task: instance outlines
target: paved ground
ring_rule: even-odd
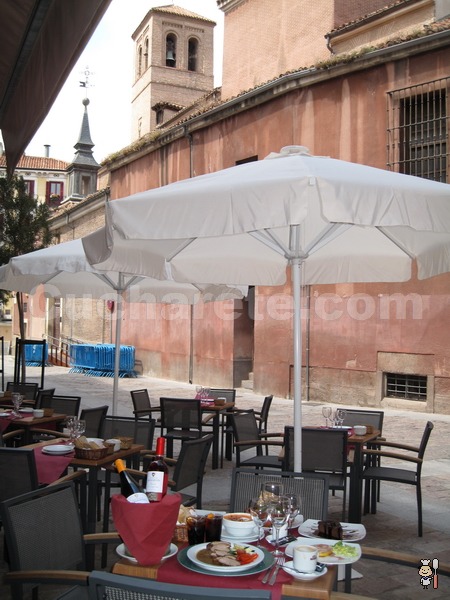
[[[422,479],[423,485],[424,538],[417,538],[417,518],[415,489],[397,484],[382,484],[382,493],[377,514],[363,516],[363,522],[368,532],[364,545],[412,553],[420,559],[438,558],[442,562],[450,563],[450,415],[427,414],[390,409],[385,409],[383,434],[386,438],[416,444],[420,440],[426,421],[431,420],[435,424],[426,453]],[[357,568],[364,576],[353,582],[352,591],[382,600],[406,600],[427,597],[437,600],[450,598],[450,579],[441,576],[438,589],[423,590],[418,570],[365,560],[358,562]],[[64,367],[47,367],[45,374],[45,387],[56,387],[56,393],[82,395],[82,408],[112,403],[112,379],[72,374]],[[156,402],[160,396],[193,397],[196,386],[143,376],[136,379],[120,379],[117,411],[118,415],[131,415],[132,407],[130,393],[132,389],[147,388]],[[225,462],[224,469],[212,471],[209,464],[204,481],[203,506],[219,509],[227,509],[229,499],[232,463]],[[284,425],[292,422],[292,401],[276,397],[273,402],[269,419],[269,431],[282,431]],[[237,404],[239,408],[260,408],[264,396],[240,388],[237,392]],[[307,402],[302,407],[304,425],[316,425],[324,422],[321,413],[322,404]],[[341,496],[330,497],[330,516],[339,518],[342,503]],[[27,367],[27,381],[39,381],[40,373],[38,368]],[[7,356],[6,380],[12,379],[13,367],[11,358]],[[6,597],[6,589],[0,590],[1,598]],[[0,571],[5,570],[5,564],[0,562]]]

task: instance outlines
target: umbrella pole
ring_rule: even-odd
[[[116,313],[116,323],[115,346],[114,371],[113,389],[112,410],[112,415],[117,415],[118,385],[120,369],[120,357],[121,335],[121,325],[122,303],[123,300],[122,295],[122,275],[120,272],[119,277],[119,288],[117,291],[117,300],[116,304],[117,308]]]
[[[293,324],[294,380],[294,471],[298,473],[302,472],[302,416],[301,389],[302,347],[301,314],[301,267],[302,259],[296,258],[291,261],[291,271],[293,290],[294,307]]]

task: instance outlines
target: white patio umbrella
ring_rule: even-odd
[[[252,285],[279,285],[285,282],[287,265],[291,267],[293,284],[295,469],[301,471],[301,355],[300,288],[302,283],[381,282],[407,281],[411,278],[412,261],[416,259],[419,279],[427,278],[450,270],[450,185],[325,157],[314,157],[303,147],[286,147],[278,154],[271,154],[264,161],[253,162],[171,184],[107,203],[106,235],[83,240],[86,254],[91,263],[138,274],[187,282],[216,282]]]
[[[242,298],[247,292],[246,286],[234,287],[214,284],[205,286],[188,284],[129,274],[122,271],[102,271],[91,266],[86,257],[81,238],[49,247],[12,258],[8,264],[0,267],[0,289],[10,290],[29,293],[33,293],[39,285],[43,285],[46,296],[57,297],[76,297],[89,296],[93,298],[113,299],[117,302],[116,319],[113,394],[112,413],[116,415],[120,357],[121,317],[122,301],[174,304],[195,304],[200,301],[216,301]]]

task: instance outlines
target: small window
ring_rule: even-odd
[[[149,45],[149,41],[147,37],[145,40],[144,57],[144,69],[147,70],[148,68]]]
[[[162,123],[164,119],[164,110],[161,108],[156,111],[156,124],[158,125]]]
[[[35,182],[32,180],[24,180],[26,194],[32,197],[34,197],[35,189]]]
[[[198,40],[194,38],[190,38],[188,42],[188,71],[198,71]]]
[[[386,373],[385,376],[385,384],[386,388],[385,392],[385,396],[389,398],[402,398],[408,400],[426,401],[427,397],[427,377],[423,376],[406,374]]]
[[[63,198],[64,187],[62,182],[47,182],[46,187],[46,202],[49,206],[54,207],[59,206]]]
[[[166,38],[166,66],[174,68],[176,67],[176,38],[174,34],[168,34]]]

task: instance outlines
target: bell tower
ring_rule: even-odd
[[[134,82],[132,88],[132,141],[136,140],[160,126],[170,117],[213,89],[213,32],[216,22],[177,6],[172,5],[152,8],[146,15],[131,37],[135,44]]]

